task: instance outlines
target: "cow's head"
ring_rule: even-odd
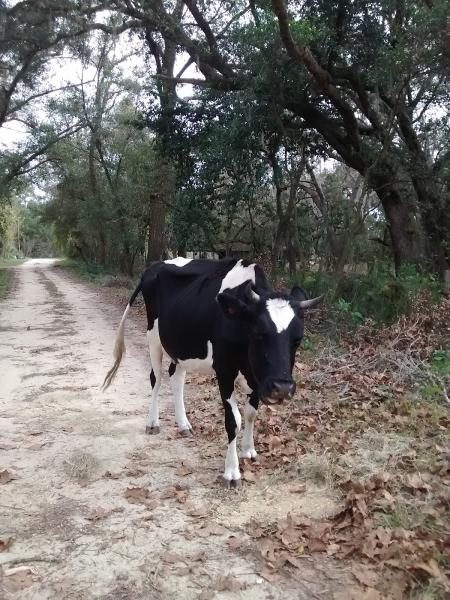
[[[270,398],[277,399],[285,399],[294,396],[296,386],[292,374],[296,351],[303,337],[304,323],[304,310],[316,306],[323,297],[308,299],[302,288],[295,286],[289,294],[270,293],[264,292],[260,294],[255,291],[250,283],[233,293],[224,292],[218,295],[219,304],[226,315],[233,320],[241,321],[249,335],[248,359],[252,373],[258,385],[258,395],[262,400]]]

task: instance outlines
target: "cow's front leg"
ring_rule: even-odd
[[[232,392],[230,397],[223,401],[225,412],[225,426],[228,438],[228,447],[225,461],[224,482],[226,487],[234,486],[237,487],[241,484],[241,477],[239,467],[239,461],[237,451],[237,435],[241,428],[241,417],[239,409],[236,402],[234,392]]]
[[[259,402],[256,393],[252,392],[248,397],[244,410],[244,417],[245,425],[243,433],[241,452],[241,457],[256,460],[257,453],[254,447],[254,424],[256,417],[257,410]]]
[[[237,375],[237,368],[235,372],[217,372],[217,377],[225,414],[225,427],[228,439],[228,445],[225,462],[224,479],[224,485],[227,487],[237,487],[241,484],[241,479],[239,467],[239,461],[237,452],[236,437],[241,427],[241,416],[235,399],[234,388],[234,382]]]

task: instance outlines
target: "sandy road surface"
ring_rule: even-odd
[[[177,437],[166,386],[161,397],[162,431],[159,436],[145,436],[144,431],[149,390],[148,377],[149,366],[144,331],[130,319],[127,329],[127,357],[114,385],[103,395],[98,387],[110,365],[114,336],[121,311],[103,302],[101,294],[68,277],[49,260],[31,260],[16,270],[16,284],[8,299],[0,304],[0,471],[7,468],[16,478],[0,487],[0,539],[14,538],[9,548],[0,554],[0,597],[8,599],[60,599],[243,598],[312,598],[314,591],[328,596],[316,573],[306,571],[301,576],[272,585],[257,574],[261,570],[243,527],[251,515],[245,505],[246,495],[222,491],[214,481],[222,466],[224,439],[201,445],[195,440]],[[146,498],[138,490],[132,504],[123,494],[132,487],[145,488]],[[184,477],[177,470],[183,460],[194,472]],[[231,534],[242,540],[238,547],[227,542]],[[186,492],[172,490],[176,484],[189,487]]]

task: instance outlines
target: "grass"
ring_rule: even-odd
[[[411,600],[443,600],[448,598],[447,592],[444,587],[440,582],[429,581],[419,586],[410,597]]]
[[[99,462],[97,458],[88,452],[81,451],[76,453],[75,453],[69,458],[63,462],[64,472],[71,478],[79,480],[89,480],[95,473],[98,470]]]
[[[13,274],[9,267],[18,266],[23,263],[25,259],[12,259],[0,258],[0,299],[5,298],[7,295],[11,287],[13,278]]]
[[[79,261],[73,259],[65,258],[58,263],[58,267],[66,269],[72,272],[77,277],[83,280],[103,286],[110,287],[122,287],[130,289],[133,289],[135,281],[133,281],[127,276],[115,273],[112,272],[99,265],[92,264]]]
[[[330,490],[331,492],[335,487],[335,482],[336,478],[335,465],[327,452],[320,453],[314,452],[309,452],[303,455],[302,455],[297,466],[298,472],[301,478],[314,484],[315,486]]]
[[[400,528],[409,531],[418,528],[430,531],[434,531],[436,529],[433,518],[426,514],[425,509],[426,505],[423,503],[419,504],[416,500],[413,504],[399,497],[396,501],[395,505],[392,511],[384,513],[380,516],[380,520],[383,526],[392,529]]]
[[[352,450],[341,456],[339,460],[339,466],[349,479],[360,478],[365,479],[380,472],[388,468],[392,469],[398,461],[410,447],[411,441],[410,437],[394,433],[370,429],[364,432],[362,436],[354,441]]]

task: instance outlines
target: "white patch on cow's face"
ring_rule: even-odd
[[[213,349],[211,341],[207,341],[207,348],[206,357],[202,359],[198,358],[187,359],[178,361],[181,368],[187,371],[192,372],[192,371],[210,373],[214,369],[212,368],[213,362]]]
[[[242,266],[242,260],[239,260],[234,266],[226,275],[223,280],[220,288],[219,293],[221,293],[225,290],[234,288],[240,285],[245,282],[250,280],[255,284],[255,263],[247,266]]]
[[[189,263],[193,259],[189,259],[182,257],[176,257],[176,258],[165,260],[164,263],[168,264],[172,264],[178,267],[182,267]]]
[[[287,329],[292,320],[296,316],[288,300],[281,298],[267,299],[266,305],[270,318],[274,322],[277,332],[280,333]]]

